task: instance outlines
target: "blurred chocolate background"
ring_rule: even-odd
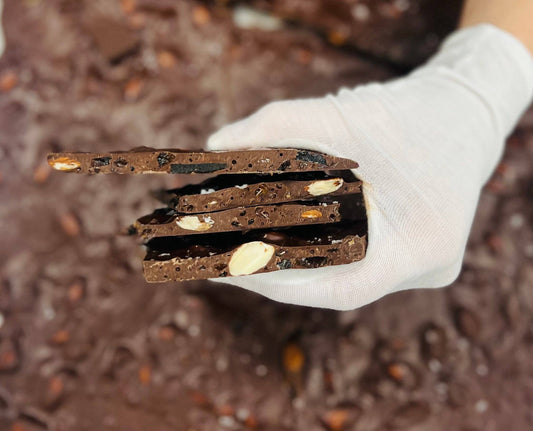
[[[348,86],[400,76],[425,60],[453,28],[461,2],[429,0],[259,0],[245,2],[170,0],[6,0],[3,21],[8,44],[0,68],[0,430],[331,430],[528,430],[533,428],[533,113],[528,112],[509,141],[504,158],[484,191],[460,278],[451,288],[400,292],[354,312],[334,312],[281,305],[233,287],[202,283],[146,285],[141,274],[142,251],[131,238],[117,237],[116,232],[155,206],[150,190],[178,186],[188,179],[177,176],[74,176],[51,172],[44,159],[51,150],[91,151],[132,148],[138,146],[200,148],[210,133],[225,124],[250,113],[270,100],[321,95]]]

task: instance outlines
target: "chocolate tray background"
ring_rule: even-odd
[[[45,161],[47,152],[123,150],[139,146],[197,148],[219,127],[248,114],[270,100],[321,95],[341,87],[399,76],[425,60],[454,25],[459,3],[430,0],[363,1],[349,0],[252,1],[247,2],[164,0],[7,0],[3,17],[8,47],[0,62],[0,424],[2,430],[264,430],[450,430],[529,429],[533,427],[532,399],[533,385],[533,110],[528,112],[509,141],[504,158],[483,193],[460,278],[450,288],[397,293],[359,310],[344,313],[281,305],[240,289],[200,282],[151,286],[144,282],[141,271],[142,250],[129,239],[114,234],[155,205],[150,190],[183,186],[184,176],[67,176],[51,172]],[[234,10],[243,4],[287,19],[277,30],[245,29],[236,24]]]

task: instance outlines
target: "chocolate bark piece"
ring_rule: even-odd
[[[320,202],[316,201],[305,203],[293,203],[234,208],[220,211],[196,214],[183,214],[167,208],[159,209],[148,215],[139,218],[133,225],[132,231],[147,239],[155,237],[173,236],[248,230],[299,225],[335,223],[344,219],[340,209],[344,204],[337,201],[329,202]],[[343,213],[349,212],[343,209]]]
[[[315,199],[319,196],[334,196],[361,193],[361,184],[350,171],[340,176],[330,176],[320,172],[288,174],[261,175],[257,174],[231,175],[222,175],[211,178],[197,185],[190,185],[160,193],[159,198],[172,208],[183,213],[197,213],[265,204],[273,204],[293,201]]]
[[[152,173],[189,174],[200,173],[264,173],[354,169],[358,167],[357,162],[313,151],[298,149],[268,149],[241,151],[209,152],[172,149],[156,149],[143,147],[134,150],[103,153],[74,152],[52,153],[48,155],[48,163],[54,169],[67,172],[88,173],[108,173],[129,174]]]
[[[138,36],[129,28],[123,23],[108,18],[103,16],[93,16],[85,21],[85,27],[93,38],[100,53],[111,63],[117,63],[125,57],[136,52],[138,50],[140,43]]]
[[[156,238],[147,243],[148,251],[143,262],[144,278],[149,282],[183,281],[262,273],[288,269],[314,268],[351,263],[363,259],[366,251],[366,222],[348,224],[342,223],[322,226],[320,230],[307,226],[273,230],[251,231],[245,234],[233,233],[208,234],[194,237],[172,238]]]

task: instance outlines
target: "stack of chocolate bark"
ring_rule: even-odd
[[[178,150],[161,150],[144,147],[127,152],[93,153],[55,153],[48,156],[50,166],[63,172],[132,174],[151,173],[192,174],[219,174],[201,183],[161,192],[156,195],[166,206],[138,219],[130,228],[129,233],[142,237],[147,250],[143,265],[146,281],[153,282],[195,280],[231,276],[237,276],[295,268],[313,268],[350,263],[364,258],[366,246],[366,223],[360,183],[350,170],[358,167],[357,162],[312,151],[297,149],[270,149],[223,152],[193,152]]]

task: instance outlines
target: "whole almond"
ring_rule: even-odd
[[[343,178],[332,178],[334,179],[322,180],[318,180],[310,184],[306,189],[308,193],[314,196],[318,196],[331,193],[339,189],[343,184]]]
[[[316,210],[310,210],[302,212],[301,217],[304,218],[309,219],[313,219],[322,217],[322,213],[320,211]]]
[[[184,216],[176,219],[176,224],[183,229],[197,231],[206,231],[210,229],[214,225],[214,221],[209,217],[204,217],[202,221],[196,216]]]
[[[275,247],[260,241],[255,241],[243,244],[234,251],[228,265],[229,273],[233,276],[252,274],[266,266],[273,256],[275,251]]]
[[[79,161],[65,157],[60,157],[60,158],[48,160],[48,163],[53,169],[63,171],[74,171],[82,165]]]

